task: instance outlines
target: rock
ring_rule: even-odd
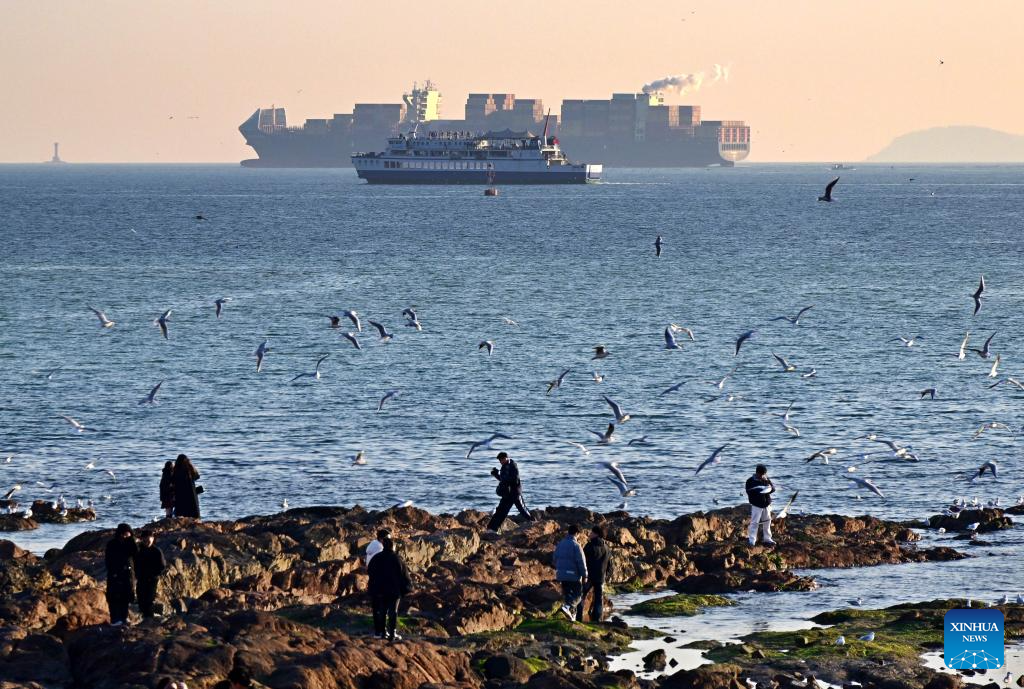
[[[40,523],[65,524],[92,521],[96,520],[96,512],[91,508],[67,507],[61,509],[56,507],[51,501],[35,500],[31,508],[34,520]]]
[[[0,532],[7,532],[33,530],[38,528],[38,522],[31,518],[26,518],[19,512],[14,514],[0,514]]]
[[[961,532],[967,531],[967,526],[973,523],[979,523],[976,533],[981,533],[1003,529],[1012,528],[1013,520],[1005,515],[1003,510],[996,508],[984,508],[980,509],[963,509],[955,516],[941,514],[930,517],[928,521],[929,526],[934,529],[943,528],[948,532],[956,531]]]
[[[706,665],[690,670],[682,670],[662,678],[657,685],[658,689],[747,689],[746,685],[739,678],[740,668],[734,665],[724,664],[720,665]]]
[[[667,653],[662,649],[656,649],[646,655],[642,658],[644,669],[649,672],[655,671],[660,672],[665,670],[667,663]]]
[[[964,684],[960,676],[956,674],[936,674],[922,689],[962,689]]]
[[[486,679],[511,680],[518,682],[525,682],[533,672],[524,661],[514,656],[506,654],[498,654],[485,659],[482,664],[483,675]]]

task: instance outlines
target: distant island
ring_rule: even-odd
[[[932,128],[908,133],[896,138],[880,152],[867,158],[867,162],[893,163],[898,162],[937,163],[972,162],[981,163],[1007,163],[1024,162],[1024,136],[1004,132],[988,128],[971,126],[949,126]]]

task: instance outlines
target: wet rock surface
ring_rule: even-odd
[[[103,551],[112,531],[86,531],[42,558],[0,540],[0,678],[19,686],[76,687],[155,686],[161,678],[186,679],[192,689],[210,687],[236,665],[246,666],[265,686],[294,689],[328,687],[541,687],[654,686],[625,672],[607,673],[606,657],[651,632],[614,622],[579,624],[552,615],[562,600],[550,566],[552,550],[569,523],[604,525],[613,550],[610,585],[623,589],[669,587],[687,593],[724,593],[737,590],[803,590],[815,586],[810,578],[793,574],[792,568],[841,567],[960,558],[952,548],[916,548],[914,533],[901,524],[866,517],[794,516],[776,523],[777,548],[749,547],[744,540],[748,510],[736,508],[686,515],[672,521],[630,517],[625,513],[598,514],[577,508],[547,508],[535,523],[511,524],[497,537],[484,531],[489,515],[474,511],[437,516],[412,507],[370,513],[360,508],[318,507],[224,522],[168,519],[149,526],[168,563],[157,598],[166,616],[127,627],[108,626]],[[406,639],[392,645],[372,638],[362,552],[380,527],[390,528],[413,575],[414,591],[402,602],[400,631]],[[731,686],[732,679],[702,669],[665,676],[662,686]]]

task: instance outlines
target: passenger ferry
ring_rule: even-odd
[[[359,178],[373,184],[474,184],[491,185],[514,184],[582,184],[599,181],[602,173],[602,164],[581,164],[570,162],[560,148],[557,137],[547,136],[546,125],[544,134],[539,136],[526,132],[502,131],[476,135],[466,132],[431,132],[420,136],[414,129],[410,134],[389,138],[387,150],[380,153],[362,153],[353,155],[351,159]]]

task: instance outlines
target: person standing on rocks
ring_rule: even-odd
[[[170,461],[166,461],[164,466],[159,486],[161,507],[165,510],[165,517],[170,519],[173,515],[174,506],[174,479],[173,477],[174,463]]]
[[[399,603],[402,596],[407,595],[411,589],[410,578],[405,564],[395,551],[393,539],[386,537],[381,540],[383,548],[381,552],[373,556],[368,566],[369,582],[369,591],[372,601],[376,638],[385,638],[393,642],[401,639],[396,630]]]
[[[522,516],[529,520],[534,520],[523,500],[521,484],[518,467],[515,462],[511,460],[507,452],[498,452],[497,458],[501,465],[501,469],[491,468],[491,474],[499,481],[496,492],[501,499],[487,527],[491,531],[497,533],[507,517],[512,505],[516,507]]]
[[[775,491],[775,487],[767,475],[768,471],[765,465],[760,464],[756,467],[754,475],[747,479],[745,488],[751,508],[751,515],[748,533],[748,542],[750,546],[756,545],[758,530],[761,526],[763,537],[763,545],[772,546],[776,545],[771,532],[771,514],[770,505],[772,501],[771,494]]]
[[[593,592],[593,596],[590,611],[591,622],[602,622],[603,612],[603,588],[605,580],[610,569],[610,550],[604,538],[604,530],[602,526],[596,525],[591,528],[591,536],[587,544],[583,549],[587,574],[587,578],[583,587],[577,612],[577,620],[583,621],[585,616],[585,604],[588,593]]]
[[[370,542],[367,546],[365,553],[365,563],[368,569],[372,559],[377,555],[383,551],[383,541],[391,537],[388,529],[379,529],[376,535],[376,539]],[[383,620],[384,611],[378,609],[379,599],[371,594],[370,598],[372,615],[374,620],[375,628],[375,636],[378,638],[383,638],[383,633],[376,630],[378,617]]]
[[[166,566],[162,551],[154,545],[154,535],[150,532],[144,532],[139,539],[141,546],[134,558],[134,562],[136,578],[136,589],[138,605],[143,618],[150,618],[154,617],[153,607],[157,593],[159,578]]]
[[[200,478],[199,472],[195,469],[187,455],[179,454],[175,462],[173,472],[174,514],[178,517],[189,517],[199,519],[200,515],[198,495],[203,490],[195,485],[195,481]]]
[[[105,564],[107,572],[106,598],[109,606],[111,624],[116,627],[128,623],[129,605],[134,599],[133,574],[133,560],[138,551],[130,525],[123,523],[117,526],[114,537],[107,543],[105,554]]]
[[[561,584],[564,601],[561,611],[571,620],[576,621],[576,609],[580,602],[582,593],[582,587],[587,578],[588,572],[584,554],[577,539],[581,529],[577,524],[569,525],[567,535],[555,548],[553,561],[556,572],[556,580]]]

